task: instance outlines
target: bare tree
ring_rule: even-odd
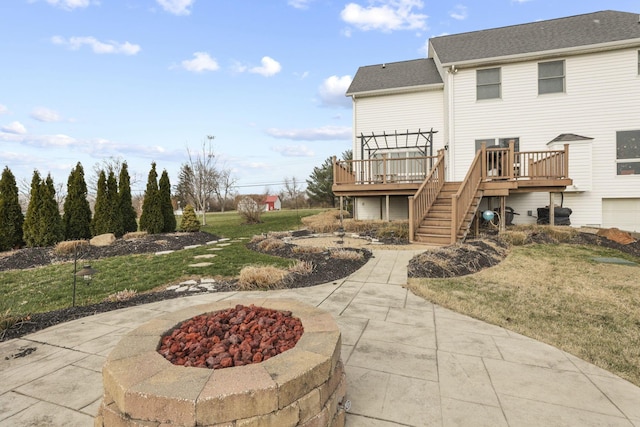
[[[294,175],[290,178],[286,177],[284,179],[284,187],[282,192],[283,198],[287,203],[290,208],[294,208],[296,209],[300,207],[302,201],[300,200],[304,194],[304,186]]]
[[[187,184],[187,190],[188,196],[192,201],[196,209],[202,212],[202,225],[206,225],[206,210],[208,201],[215,195],[220,176],[220,172],[217,167],[217,160],[215,156],[212,143],[214,136],[208,134],[207,141],[202,141],[201,152],[194,152],[187,146],[188,161],[181,170],[181,174],[185,172],[185,180]]]
[[[93,173],[87,184],[88,190],[92,199],[97,193],[98,180],[101,171],[104,171],[107,177],[112,170],[115,176],[119,178],[122,166],[126,161],[121,157],[110,156],[103,159],[93,165]],[[130,179],[130,187],[132,188],[141,181],[141,176],[135,172],[133,175],[129,169]]]
[[[214,191],[218,202],[219,203],[221,212],[224,212],[226,203],[230,195],[232,194],[236,184],[237,180],[232,174],[231,169],[222,169],[219,173],[217,184]]]

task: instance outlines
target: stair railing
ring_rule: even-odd
[[[484,145],[481,150],[478,150],[468,171],[457,192],[452,196],[451,221],[451,245],[457,242],[458,231],[462,225],[480,186],[482,179],[482,173],[483,169],[482,165],[485,151]]]
[[[435,201],[445,182],[445,173],[444,150],[440,149],[437,153],[437,158],[436,162],[427,176],[419,188],[413,196],[409,196],[409,236],[410,242],[414,242],[415,233],[420,223]]]

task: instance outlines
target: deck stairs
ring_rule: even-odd
[[[457,192],[462,182],[445,182],[431,207],[423,218],[415,232],[414,241],[424,244],[435,245],[450,245],[452,241],[452,195]],[[479,206],[482,196],[482,192],[478,191],[461,225],[456,234],[458,242],[465,238],[470,228]]]

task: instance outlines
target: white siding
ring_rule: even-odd
[[[370,97],[357,98],[354,102],[354,136],[353,147],[354,159],[360,159],[360,141],[359,136],[363,133],[367,135],[374,134],[401,132],[429,131],[431,129],[438,132],[434,134],[434,155],[438,148],[443,148],[444,120],[443,94],[442,90],[416,92]],[[402,138],[398,141],[404,145],[406,139]],[[408,144],[414,146],[415,138]]]
[[[360,220],[377,220],[381,219],[381,201],[379,197],[356,197],[354,201],[354,218]]]
[[[640,129],[640,80],[637,67],[637,48],[565,58],[566,92],[539,96],[537,92],[537,61],[503,65],[502,70],[502,99],[494,100],[476,101],[475,70],[459,70],[455,77],[452,112],[455,140],[451,145],[449,153],[454,163],[454,179],[462,180],[474,155],[476,139],[510,137],[520,137],[520,151],[547,149],[547,143],[560,134],[572,133],[592,138],[591,183],[590,192],[565,194],[565,206],[573,208],[572,225],[585,225],[602,224],[602,198],[640,198],[640,175],[616,176],[616,131]],[[540,203],[539,195],[529,195],[516,202],[524,208]],[[586,170],[576,169],[578,186],[585,177]],[[526,203],[527,197],[535,201]],[[506,204],[513,205],[510,199]]]

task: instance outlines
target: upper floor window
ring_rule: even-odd
[[[617,173],[619,175],[640,175],[640,130],[635,130],[631,131],[619,131],[616,135],[616,151]]]
[[[501,97],[501,68],[493,68],[491,69],[476,70],[477,90],[477,100],[492,99]]]
[[[560,93],[565,91],[565,63],[564,59],[559,61],[545,62],[538,64],[538,94]]]

